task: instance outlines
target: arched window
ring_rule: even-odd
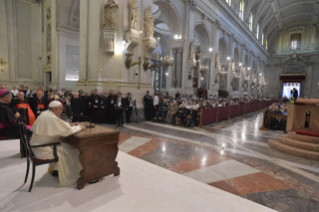
[[[258,40],[259,38],[259,24],[257,22],[257,29],[256,36]]]
[[[262,32],[262,45],[264,45],[264,32]]]
[[[240,1],[239,16],[242,21],[244,20],[244,1],[242,1],[244,0]]]
[[[253,24],[253,15],[251,12],[249,15],[249,28],[251,32],[252,30],[253,26],[252,28]]]
[[[290,49],[293,50],[300,50],[301,48],[301,42],[302,34],[300,33],[294,33],[296,34],[292,34],[290,37]]]

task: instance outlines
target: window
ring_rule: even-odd
[[[249,15],[249,28],[251,32],[252,30],[253,20],[253,16],[251,12]]]
[[[259,38],[259,24],[257,22],[257,29],[256,36],[258,40]]]
[[[231,5],[231,0],[226,0],[226,2],[230,7]]]
[[[294,33],[296,34],[292,34],[290,38],[290,50],[300,50],[301,48],[301,42],[302,34],[300,33]]]
[[[242,21],[243,21],[244,17],[244,1],[242,1],[244,0],[240,1],[239,16]]]
[[[262,45],[264,45],[264,32],[262,32]]]
[[[266,39],[266,44],[265,47],[267,51],[268,49],[268,39]]]

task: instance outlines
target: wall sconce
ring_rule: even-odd
[[[140,67],[142,60],[141,62],[141,57],[139,57],[138,61],[132,62],[131,56],[129,55],[128,55],[125,61],[125,65],[127,69],[131,69],[129,68],[132,67],[136,65],[138,65],[139,67],[140,70]]]
[[[230,60],[232,58],[228,57],[227,56],[227,60]]]

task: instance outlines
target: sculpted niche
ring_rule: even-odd
[[[104,27],[107,28],[115,29],[117,25],[118,7],[118,2],[115,0],[108,0],[105,5],[104,12]]]
[[[152,12],[152,7],[150,6],[145,10],[144,14],[145,28],[146,37],[153,37],[154,31],[154,20]]]
[[[130,29],[136,29],[136,25],[138,17],[137,1],[133,0],[131,0],[129,1],[130,15]]]

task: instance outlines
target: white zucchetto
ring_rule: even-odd
[[[49,104],[49,108],[54,108],[58,107],[62,105],[62,103],[58,101],[53,101]]]

